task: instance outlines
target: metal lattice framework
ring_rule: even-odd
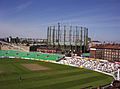
[[[82,46],[86,47],[87,49],[88,43],[88,28],[84,27],[76,26],[72,26],[60,25],[60,24],[59,22],[57,26],[49,26],[47,30],[47,40],[48,46],[58,47],[62,47],[64,50],[66,47],[67,46],[74,46],[74,49],[77,50],[79,49],[82,50]]]

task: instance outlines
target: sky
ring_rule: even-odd
[[[0,37],[6,37],[10,36],[17,37],[15,36],[21,37],[42,38],[46,38],[47,27],[50,25],[57,25],[58,21],[59,22],[62,24],[68,25],[79,26],[87,27],[89,31],[89,37],[93,38],[92,39],[92,40],[109,41],[120,41],[120,0],[0,0]]]

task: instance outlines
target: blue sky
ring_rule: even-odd
[[[89,35],[93,40],[110,41],[120,41],[120,0],[0,0],[0,37],[14,36],[25,37],[42,38],[46,38],[46,34],[47,26],[50,25],[55,25],[59,22],[63,24],[75,25],[84,26],[88,28],[89,30]]]

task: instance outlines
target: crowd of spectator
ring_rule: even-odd
[[[120,66],[119,64],[114,63],[107,61],[97,60],[93,60],[82,58],[71,57],[67,58],[64,58],[64,59],[60,61],[59,60],[60,64],[70,65],[78,67],[82,67],[93,70],[97,70],[108,73],[113,73],[117,71],[119,66]]]

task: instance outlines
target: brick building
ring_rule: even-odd
[[[46,53],[60,53],[61,51],[62,50],[51,47],[47,47],[47,45],[32,45],[34,46],[30,46],[30,51],[34,51]]]
[[[102,45],[97,45],[90,48],[90,56],[91,58],[102,59],[112,61],[120,61],[120,44],[100,44]]]

